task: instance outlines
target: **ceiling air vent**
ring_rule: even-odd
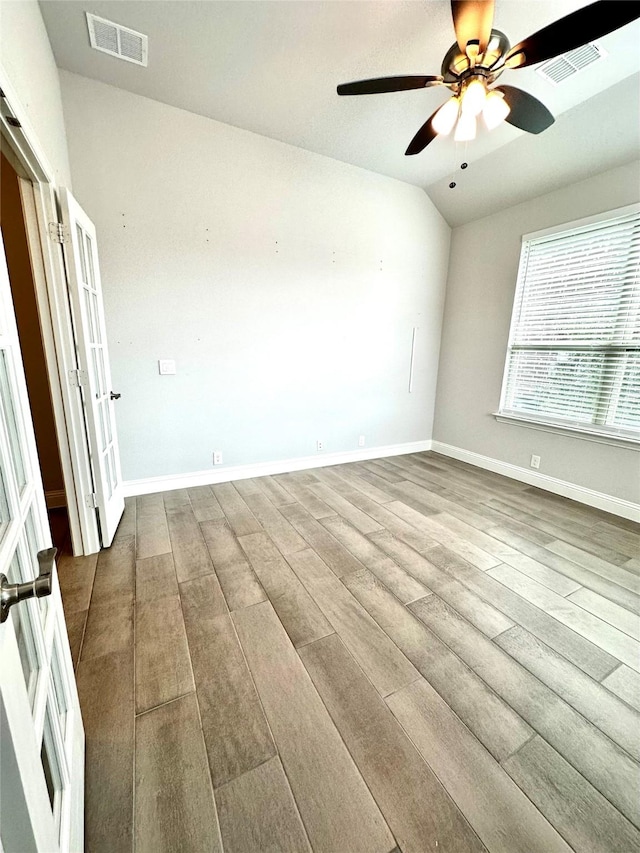
[[[147,67],[148,62],[148,37],[131,29],[86,12],[91,47],[100,51],[130,62]]]
[[[587,44],[552,59],[543,64],[536,70],[540,75],[553,84],[557,85],[608,54],[594,43]]]

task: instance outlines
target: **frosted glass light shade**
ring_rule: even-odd
[[[503,93],[493,90],[488,93],[483,109],[483,117],[486,125],[489,130],[493,130],[507,117],[510,112],[510,107],[505,101]]]
[[[457,142],[468,141],[475,139],[476,133],[476,116],[472,114],[462,112],[458,121],[453,139]]]
[[[432,128],[440,135],[448,135],[454,126],[458,115],[459,105],[459,100],[454,97],[448,100],[438,111],[435,115],[432,121]]]
[[[461,110],[462,114],[468,114],[475,117],[482,111],[486,97],[486,89],[484,83],[478,79],[473,79],[466,87],[462,96]]]

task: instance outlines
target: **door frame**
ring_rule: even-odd
[[[97,514],[91,498],[94,490],[85,415],[81,395],[71,382],[79,369],[62,248],[50,232],[50,224],[60,222],[55,174],[37,138],[36,134],[5,69],[0,62],[0,132],[9,149],[8,158],[18,173],[27,235],[53,407],[56,435],[60,452],[73,551],[74,555],[87,555],[98,552],[101,546]]]

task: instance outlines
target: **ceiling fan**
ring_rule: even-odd
[[[508,85],[490,87],[506,68],[515,69],[533,65],[574,49],[603,36],[640,17],[640,2],[636,0],[601,0],[576,11],[545,27],[511,48],[506,35],[493,28],[494,0],[452,0],[451,4],[456,40],[443,59],[440,76],[398,76],[363,80],[339,85],[337,91],[339,95],[373,94],[445,86],[452,90],[453,96],[435,111],[418,131],[406,150],[405,155],[414,155],[421,152],[438,135],[447,135],[455,128],[454,141],[468,141],[475,138],[478,118],[481,113],[488,129],[494,129],[504,120],[516,127],[536,135],[554,123],[554,117],[540,101],[525,91]]]

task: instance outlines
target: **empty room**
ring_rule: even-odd
[[[0,853],[640,853],[640,2],[620,0],[0,0]]]

